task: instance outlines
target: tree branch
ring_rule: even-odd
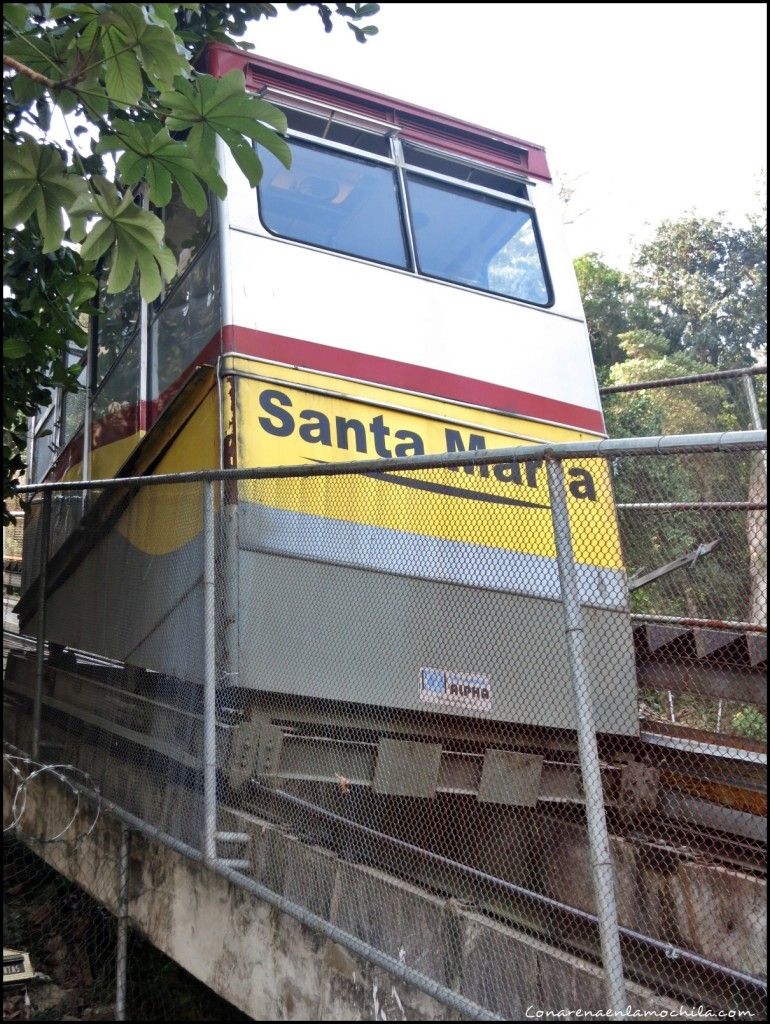
[[[11,57],[3,55],[3,65],[15,70],[19,73],[29,78],[33,81],[43,85],[52,90],[60,84],[37,72]]]

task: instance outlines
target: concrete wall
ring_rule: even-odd
[[[413,987],[406,985],[203,867],[157,843],[131,835],[130,919],[156,946],[255,1020],[458,1020],[457,1014]],[[443,899],[366,866],[347,862],[327,850],[306,845],[267,822],[238,813],[221,825],[249,832],[251,875],[290,899],[310,900],[310,909],[508,1019],[521,1019],[529,1008],[603,1010],[605,1005],[601,970],[592,965],[481,916],[455,901]],[[89,838],[82,843],[58,843],[34,847],[46,860],[114,912],[117,905],[118,822],[102,814]],[[47,774],[30,787],[23,826],[26,836],[50,834],[51,821],[73,813],[73,796]],[[628,996],[638,1010],[663,1010],[676,1016],[676,1005],[632,984]],[[92,812],[85,808],[72,830],[73,835],[89,826]],[[7,772],[3,784],[11,790]]]

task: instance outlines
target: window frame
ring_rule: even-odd
[[[415,233],[415,260],[419,276],[452,284],[495,297],[522,303],[538,309],[550,309],[555,301],[553,286],[546,262],[534,205],[527,201],[519,201],[496,191],[485,188],[464,187],[463,183],[442,175],[424,173],[421,169],[406,167],[404,171],[404,178],[407,191],[407,202],[409,202],[409,175],[418,178],[423,177],[473,195],[483,195],[493,199],[502,199],[511,210],[523,210],[529,214],[546,297],[546,302],[540,302],[509,294],[493,289],[458,281],[453,278],[429,273],[420,268],[417,238]]]
[[[405,154],[399,130],[390,125],[373,122],[371,127],[362,125],[357,118],[352,118],[349,126],[387,137],[390,144],[390,155],[386,156],[290,127],[286,131],[286,138],[394,169],[401,233],[405,243],[407,262],[406,267],[283,235],[267,225],[263,215],[259,184],[255,190],[257,213],[260,224],[269,236],[316,251],[325,252],[444,284],[474,293],[548,312],[556,304],[553,282],[545,252],[536,208],[530,197],[530,190],[538,184],[526,175],[503,169],[469,157],[465,157],[408,139],[402,141],[418,152],[444,160],[448,164],[497,175],[523,187],[526,197],[504,192],[411,163]],[[420,269],[408,193],[407,174],[412,174],[452,186],[477,195],[484,195],[497,200],[512,208],[528,211],[532,227],[547,300],[542,303],[425,272]],[[329,108],[308,110],[304,104],[285,102],[286,96],[276,97],[275,101],[289,112],[293,110],[319,117],[325,113],[328,125],[339,115],[338,123],[345,123],[344,113]]]
[[[407,228],[408,219],[405,212],[404,197],[397,175],[393,175],[393,182],[396,208],[399,219],[398,225],[404,248],[404,264],[393,263],[318,243],[291,237],[276,231],[267,224],[263,214],[260,191],[262,183],[261,180],[256,187],[258,216],[261,226],[273,237],[320,251],[327,252],[389,269],[403,272],[414,273],[414,253]],[[300,132],[293,131],[289,133],[292,138],[321,150],[328,150],[352,157],[362,163],[368,163],[384,167],[396,168],[395,162],[390,158],[356,149],[345,144]]]

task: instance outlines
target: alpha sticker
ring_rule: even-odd
[[[461,673],[428,667],[424,667],[420,669],[419,698],[422,702],[474,711],[490,711],[492,707],[492,688],[488,676]]]

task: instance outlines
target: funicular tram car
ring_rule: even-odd
[[[103,297],[107,310],[82,368],[93,393],[63,396],[34,424],[33,479],[91,479],[225,467],[269,467],[409,456],[604,436],[599,394],[577,283],[562,237],[554,190],[542,147],[241,52],[214,45],[207,66],[215,77],[241,67],[250,86],[287,112],[291,170],[263,151],[263,181],[253,190],[228,152],[220,154],[228,195],[201,217],[173,201],[164,211],[167,239],[179,261],[179,275],[149,308],[136,292]],[[373,705],[419,718],[569,728],[574,722],[545,466],[513,463],[402,476],[390,474],[239,485],[222,498],[221,545],[228,562],[218,601],[220,667],[241,691],[326,700],[337,706]],[[58,539],[49,574],[46,639],[200,684],[203,668],[202,610],[200,490],[177,491],[174,506],[160,488],[145,488],[107,531]],[[614,694],[595,706],[600,731],[630,735],[638,730],[634,665],[626,586],[605,466],[595,461],[567,464],[567,479],[592,671]],[[34,587],[20,604],[22,629],[35,633]],[[59,432],[54,453],[44,432],[53,422]]]

